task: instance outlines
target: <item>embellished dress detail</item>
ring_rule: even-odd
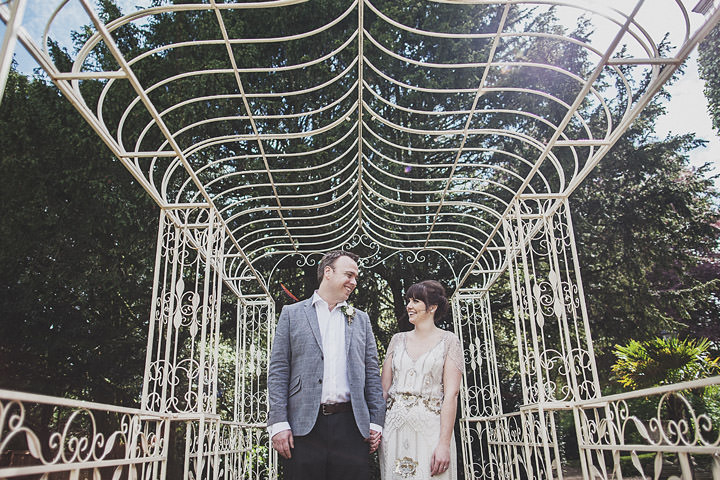
[[[407,331],[393,336],[386,354],[392,355],[392,382],[388,394],[386,419],[383,429],[383,438],[379,453],[382,480],[431,480],[430,469],[431,459],[440,435],[440,413],[443,401],[443,371],[446,362],[451,362],[453,367],[463,371],[464,359],[459,339],[450,332],[443,332],[442,338],[437,344],[415,359],[410,356],[406,347]],[[431,479],[452,480],[457,479],[457,458],[454,434],[450,446],[450,464],[448,470]]]

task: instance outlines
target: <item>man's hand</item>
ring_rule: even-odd
[[[294,447],[294,442],[293,435],[291,430],[285,430],[275,434],[272,438],[272,443],[273,447],[280,455],[286,459],[291,459],[291,451]]]
[[[373,453],[377,450],[380,445],[381,440],[382,436],[382,433],[371,429],[369,437],[365,440],[369,445],[369,453]]]

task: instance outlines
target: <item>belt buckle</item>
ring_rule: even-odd
[[[330,415],[333,413],[329,411],[327,409],[326,411],[327,404],[321,404],[321,413],[326,416]]]

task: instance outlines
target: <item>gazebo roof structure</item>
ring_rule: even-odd
[[[0,5],[0,15],[17,37],[153,199],[182,223],[202,222],[209,207],[218,212],[225,232],[225,282],[237,291],[267,290],[268,275],[279,260],[289,255],[308,255],[336,248],[360,246],[375,254],[364,260],[370,264],[398,251],[440,253],[454,269],[458,288],[470,282],[487,288],[507,264],[501,226],[513,199],[553,202],[566,198],[601,159],[719,18],[717,7],[704,14],[691,12],[695,2],[675,0],[622,2],[621,9],[599,2],[457,0],[420,2],[413,6],[393,1],[367,0],[327,3],[293,0],[160,4],[104,22],[89,0],[80,1],[90,27],[85,42],[65,69],[51,60],[49,39],[73,4],[65,1],[48,14],[42,39],[13,24],[23,13]],[[169,19],[186,27],[201,24],[203,29],[184,39],[182,31],[167,35],[165,44],[152,38],[131,47],[123,40],[124,31]],[[551,9],[558,16],[591,18],[595,35],[572,34],[532,21]],[[672,20],[674,50],[659,48],[665,30],[642,22],[658,11]],[[99,51],[108,52],[103,65],[97,61]],[[158,62],[172,69],[150,68]],[[640,88],[639,77],[649,81]]]
[[[276,321],[273,273],[289,264],[313,267],[319,254],[342,247],[360,253],[363,268],[378,266],[396,254],[406,261],[444,262],[454,277],[440,279],[451,287],[452,329],[462,345],[465,363],[457,417],[464,478],[561,478],[574,440],[584,479],[646,477],[648,453],[654,453],[654,478],[676,474],[666,466],[674,455],[682,478],[694,478],[695,461],[720,476],[716,405],[703,406],[686,392],[719,385],[718,377],[604,396],[595,356],[568,199],[720,19],[720,4],[711,0],[534,0],[285,0],[154,4],[123,15],[95,8],[93,0],[34,1],[0,2],[0,17],[7,27],[0,57],[0,93],[18,40],[160,208],[140,409],[0,389],[3,459],[20,447],[22,463],[0,466],[0,478],[65,473],[71,478],[171,478],[181,468],[185,478],[277,478],[277,459],[267,431],[267,374]],[[505,273],[514,319],[494,321],[489,287]],[[348,358],[366,347],[365,359],[375,351],[352,339],[363,326],[345,329]],[[78,49],[72,53],[60,49],[54,40],[73,30]],[[237,296],[234,312],[228,305],[225,286]],[[33,9],[32,21],[24,22],[25,9]]]

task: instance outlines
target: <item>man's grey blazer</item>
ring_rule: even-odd
[[[282,308],[273,342],[268,373],[269,406],[268,425],[288,421],[294,436],[307,435],[313,428],[320,408],[324,365],[322,343],[316,311],[310,298]],[[345,329],[345,342],[348,382],[354,416],[359,431],[366,439],[369,435],[369,423],[383,426],[385,415],[385,402],[383,398],[376,344],[368,315],[356,309],[354,319]]]

